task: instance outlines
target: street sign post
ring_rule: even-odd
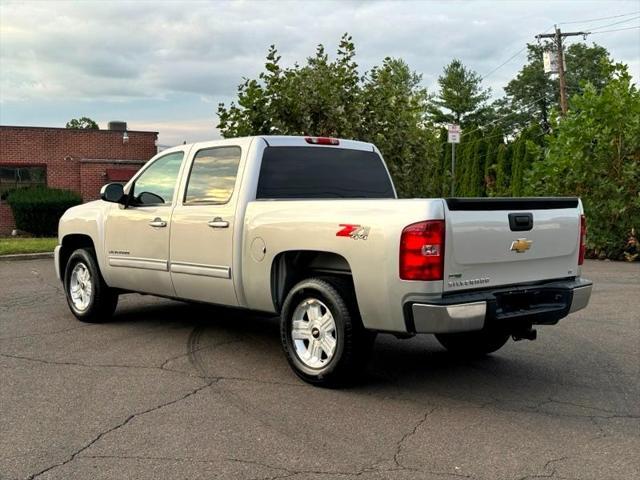
[[[460,143],[461,131],[460,126],[456,124],[448,124],[448,143],[451,143],[452,151],[451,179],[451,196],[453,197],[455,194],[455,144]]]
[[[456,124],[449,124],[448,127],[448,143],[450,143],[455,144],[460,143],[460,139],[461,131],[460,126]]]

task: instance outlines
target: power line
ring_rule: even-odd
[[[637,16],[632,18],[631,18],[608,24],[599,26],[591,30],[599,30],[599,29],[608,27],[613,26],[635,20],[640,19],[640,15]]]
[[[611,30],[597,31],[590,34],[596,34],[614,32],[626,30],[636,29],[640,29],[640,25],[638,26],[630,27],[614,29]]]
[[[476,128],[467,132],[462,131],[461,138],[467,135],[467,136],[478,131],[495,124],[498,124],[508,118],[517,115],[521,114],[530,113],[529,110],[534,107],[536,103],[547,97],[543,96],[526,105],[519,108],[518,110],[502,116],[486,124],[481,127]],[[492,138],[493,138],[503,134],[501,133],[498,135],[492,135],[480,138],[480,139],[470,141],[469,144],[475,143],[475,142]],[[449,142],[446,141],[441,143],[441,145],[445,145]]]
[[[580,20],[575,21],[563,22],[559,23],[560,25],[564,25],[582,23],[590,23],[602,20],[606,20],[615,18],[619,18],[632,15],[639,14],[640,14],[640,10],[624,14],[617,15],[605,17],[596,18],[592,19]]]
[[[520,55],[523,51],[527,49],[528,45],[526,43],[525,46],[515,53],[510,57],[502,63],[484,75],[482,75],[480,79],[481,81],[485,79],[501,68],[515,58]],[[552,26],[548,28],[547,28],[544,33],[545,33],[554,27]]]
[[[522,106],[519,110],[502,116],[482,126],[468,132],[462,132],[461,137],[468,135],[477,131],[482,130],[482,129],[500,122],[505,119],[512,116],[524,113],[526,113],[529,109],[540,101],[546,98],[546,95],[544,95],[526,105]]]
[[[525,45],[525,46],[506,60],[503,63],[499,65],[489,72],[481,77],[480,80],[482,81],[505,65],[518,56],[526,49],[527,49],[528,45]]]

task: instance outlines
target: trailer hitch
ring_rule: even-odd
[[[525,340],[523,339],[534,341],[537,337],[537,330],[532,328],[530,325],[526,327],[516,330],[512,334],[512,339],[516,341]]]

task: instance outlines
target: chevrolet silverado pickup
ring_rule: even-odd
[[[509,339],[535,339],[534,325],[551,325],[588,304],[593,284],[580,276],[585,250],[586,222],[579,198],[481,198],[399,199],[379,150],[370,143],[324,137],[257,136],[182,145],[160,152],[125,185],[114,183],[103,186],[100,199],[68,210],[61,219],[54,264],[72,313],[81,321],[102,322],[112,317],[120,294],[135,292],[279,314],[282,346],[292,368],[303,380],[318,385],[332,385],[353,377],[364,364],[378,331],[406,338],[419,334],[433,334],[448,351],[463,355],[483,355],[500,349]]]

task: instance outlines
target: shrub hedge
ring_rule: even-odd
[[[60,218],[67,209],[83,202],[80,195],[73,191],[43,187],[36,187],[32,188],[18,189],[8,193],[7,202],[11,207],[17,228],[36,236],[53,236],[57,234],[58,224]]]

